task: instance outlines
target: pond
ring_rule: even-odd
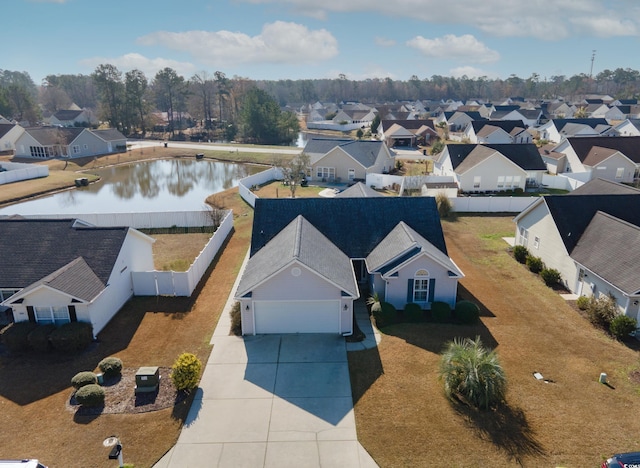
[[[122,165],[90,171],[100,176],[101,180],[91,185],[61,192],[48,196],[16,204],[0,209],[0,215],[61,214],[123,212],[144,212],[198,210],[202,208],[208,196],[237,185],[239,180],[249,175],[263,171],[264,167],[206,160],[184,159],[178,159],[147,161],[128,165]]]

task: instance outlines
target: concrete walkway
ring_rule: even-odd
[[[356,307],[356,314],[361,321],[360,327],[368,336],[363,343],[346,343],[341,336],[318,334],[286,335],[263,335],[248,337],[229,336],[230,322],[229,311],[234,301],[230,297],[212,338],[213,348],[194,400],[177,443],[155,466],[159,468],[214,467],[351,467],[372,468],[378,466],[357,440],[347,358],[347,348],[355,350],[375,346],[377,341],[363,303]]]

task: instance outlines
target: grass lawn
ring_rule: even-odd
[[[153,253],[154,265],[157,270],[170,271],[187,271],[190,266],[211,238],[211,233],[189,233],[185,234],[150,234],[155,240],[153,247]]]
[[[285,186],[281,181],[273,181],[261,186],[254,192],[258,197],[265,198],[291,198],[291,192],[289,186]],[[314,197],[318,197],[320,192],[326,187],[321,187],[312,185],[305,187],[297,187],[295,192],[297,198]]]
[[[466,275],[460,283],[461,294],[478,302],[483,310],[480,325],[460,326],[444,324],[398,324],[384,328],[382,341],[378,349],[348,354],[359,439],[381,467],[439,465],[446,459],[446,466],[534,466],[596,467],[613,452],[638,450],[640,427],[637,411],[640,406],[640,386],[629,374],[640,367],[635,343],[621,344],[595,329],[539,279],[513,260],[500,236],[513,236],[512,217],[469,216],[443,223],[449,254]],[[474,337],[480,335],[484,344],[497,350],[508,379],[507,405],[495,412],[478,412],[451,403],[445,398],[438,375],[440,353],[447,342],[456,337]],[[532,372],[539,372],[554,383],[544,383],[533,378]],[[598,383],[600,372],[607,372],[611,386]]]

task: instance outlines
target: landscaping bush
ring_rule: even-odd
[[[451,308],[449,304],[445,302],[439,301],[434,301],[431,306],[431,313],[432,317],[435,322],[443,323],[451,321]]]
[[[79,389],[85,386],[93,384],[97,384],[97,377],[95,373],[88,371],[83,371],[74,375],[74,376],[71,380],[71,384],[75,389]]]
[[[178,391],[189,391],[193,389],[197,386],[202,366],[201,362],[194,354],[188,353],[182,353],[175,362],[172,367],[171,380]]]
[[[418,322],[422,320],[424,316],[422,308],[418,304],[414,303],[409,303],[405,305],[403,313],[405,320],[411,322]]]
[[[610,324],[610,331],[617,339],[621,340],[627,338],[631,333],[636,331],[637,327],[637,319],[624,315],[618,315],[614,318],[613,318]]]
[[[588,316],[591,323],[606,330],[609,330],[610,324],[617,314],[617,307],[614,299],[609,296],[602,296],[596,299],[594,296],[590,297],[588,306],[586,310]]]
[[[51,349],[50,336],[53,331],[56,330],[56,326],[52,324],[45,325],[41,325],[36,327],[28,334],[27,339],[30,347],[37,351],[45,352]]]
[[[577,307],[581,310],[585,310],[589,307],[590,298],[586,296],[579,296],[576,302]]]
[[[37,327],[36,323],[25,321],[27,322],[16,322],[5,328],[2,332],[2,341],[9,351],[16,352],[27,350],[29,348],[28,335]]]
[[[514,257],[519,263],[524,264],[526,263],[527,258],[529,255],[528,249],[524,246],[520,245],[516,245],[513,249],[513,253]]]
[[[82,387],[77,390],[75,394],[75,398],[78,403],[83,406],[100,406],[104,404],[105,395],[105,391],[100,385],[94,384],[90,384]]]
[[[381,328],[392,324],[396,321],[397,311],[395,307],[391,304],[387,302],[382,301],[375,304],[371,306],[371,311],[374,317],[377,328]]]
[[[544,268],[544,264],[541,258],[529,255],[526,258],[526,265],[529,269],[532,272],[536,274],[540,273],[543,269]]]
[[[90,323],[80,322],[71,322],[63,325],[56,329],[50,336],[51,343],[56,350],[67,352],[71,352],[83,350],[90,344],[93,339],[92,325]]]
[[[436,202],[437,208],[440,218],[444,219],[450,216],[453,208],[451,202],[448,197],[445,193],[440,192],[436,196]]]
[[[478,305],[470,301],[463,300],[456,303],[455,310],[455,316],[457,320],[461,323],[466,324],[472,324],[476,323],[479,319],[480,311]]]
[[[122,360],[116,357],[108,357],[103,359],[99,362],[98,367],[103,374],[106,378],[115,377],[121,375],[121,373],[123,366]]]
[[[555,269],[549,268],[543,268],[540,274],[541,278],[542,278],[546,285],[551,287],[558,284],[561,279],[561,275],[559,271]]]
[[[241,311],[240,306],[240,302],[236,301],[233,305],[230,311],[231,323],[231,331],[230,329],[231,334],[238,336],[242,335]]]

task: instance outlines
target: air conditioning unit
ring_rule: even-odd
[[[159,367],[153,367],[150,366],[146,367],[140,367],[135,376],[135,394],[153,392],[157,392],[159,388],[160,380]]]

